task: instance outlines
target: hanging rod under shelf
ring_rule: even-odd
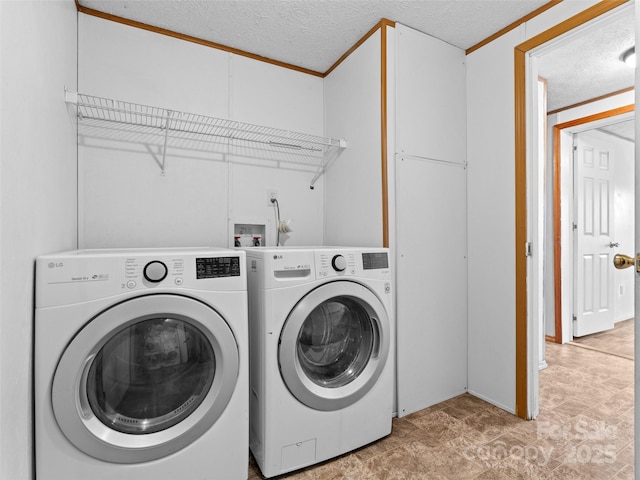
[[[326,158],[347,146],[345,140],[313,135],[190,113],[93,96],[65,90],[65,101],[76,106],[78,120],[112,123],[155,129],[159,129],[164,137],[162,168],[164,171],[164,163],[168,138],[189,139],[216,137],[226,139],[232,144],[248,142],[258,148],[280,152],[294,153],[298,151],[304,153],[305,158],[314,157],[318,164],[318,169],[312,181],[312,187],[324,168]]]

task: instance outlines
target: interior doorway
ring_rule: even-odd
[[[554,273],[553,277],[555,297],[553,325],[546,325],[546,338],[557,343],[571,342],[576,338],[614,328],[614,324],[633,318],[633,273],[629,270],[615,270],[613,263],[614,254],[634,252],[634,183],[634,106],[631,104],[554,125],[553,132],[554,197],[553,202],[554,250]],[[593,155],[595,150],[585,150],[585,145],[606,141],[608,152],[599,152],[611,165],[595,165],[599,171],[609,168],[612,181],[608,199],[599,198],[607,184],[595,182],[597,189],[593,191],[594,182],[591,176],[581,179],[575,164],[585,160],[580,155]],[[595,255],[585,251],[580,244],[586,230],[590,241],[595,241],[600,252]],[[591,281],[594,272],[586,272],[590,269],[603,269],[601,281]],[[605,231],[606,237],[592,234],[599,229]],[[589,207],[597,207],[595,213],[588,214]],[[600,217],[607,206],[609,215]],[[594,313],[602,313],[601,320]],[[590,194],[585,199],[585,190]],[[584,186],[585,181],[591,185]]]
[[[629,270],[616,270],[613,265],[613,256],[618,253],[633,252],[634,212],[634,148],[635,136],[633,132],[635,123],[634,106],[630,104],[558,124],[553,126],[553,159],[554,181],[553,217],[554,241],[553,276],[555,299],[552,325],[546,325],[546,338],[557,343],[571,342],[576,338],[601,330],[613,328],[616,323],[633,318],[633,273]],[[599,246],[601,250],[602,266],[608,275],[607,282],[597,285],[585,285],[583,265],[593,264],[592,258],[585,256],[577,244],[590,218],[585,218],[584,198],[580,198],[575,192],[586,189],[575,188],[577,183],[574,162],[579,161],[580,149],[576,150],[576,139],[584,138],[602,138],[615,146],[615,151],[611,152],[611,173],[614,179],[611,195],[611,214],[605,227],[611,238]],[[589,324],[593,319],[589,309],[593,309],[595,300],[606,303],[605,309],[610,309],[606,325],[593,327]],[[593,292],[594,287],[602,287],[602,292]],[[591,293],[591,298],[585,298],[585,291]],[[587,230],[593,230],[593,225],[587,226]]]
[[[607,2],[601,2],[516,46],[514,52],[515,97],[515,203],[516,222],[515,235],[516,257],[515,267],[516,281],[516,414],[523,418],[536,418],[538,410],[538,385],[539,345],[542,340],[540,333],[540,314],[534,310],[542,291],[536,289],[536,283],[532,281],[542,270],[541,255],[534,259],[528,252],[524,255],[519,254],[523,245],[528,246],[537,232],[530,232],[531,226],[536,224],[544,209],[544,192],[535,187],[531,173],[537,158],[535,127],[537,123],[535,112],[535,93],[532,101],[531,88],[539,74],[535,67],[535,55],[538,49],[559,42],[568,35],[584,33],[584,29],[605,18],[607,13],[633,15],[634,3],[623,0]]]

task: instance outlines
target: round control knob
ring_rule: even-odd
[[[332,266],[336,271],[341,272],[345,270],[347,265],[345,258],[341,255],[335,255],[332,260]]]
[[[157,283],[163,280],[167,276],[168,270],[166,266],[163,262],[159,261],[153,261],[146,264],[143,270],[143,274],[145,279],[151,282]]]

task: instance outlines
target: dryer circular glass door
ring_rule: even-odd
[[[341,409],[356,402],[372,389],[382,372],[388,358],[390,345],[390,331],[389,318],[383,305],[373,292],[359,283],[348,281],[335,281],[321,286],[313,290],[300,300],[288,316],[281,333],[278,355],[281,375],[290,392],[301,402],[314,409],[326,411]]]
[[[119,463],[136,463],[161,458],[186,446],[208,430],[219,418],[234,392],[239,370],[239,351],[234,335],[226,321],[211,307],[193,298],[168,294],[157,294],[132,298],[103,311],[84,326],[66,348],[55,371],[52,388],[52,404],[57,423],[66,436],[77,448],[98,459]]]

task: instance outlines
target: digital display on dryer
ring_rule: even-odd
[[[228,277],[240,276],[240,261],[239,257],[205,257],[201,258],[196,258],[196,279],[206,279]]]
[[[382,269],[389,268],[388,257],[387,252],[377,252],[373,253],[362,253],[363,265],[364,270],[378,269]]]

